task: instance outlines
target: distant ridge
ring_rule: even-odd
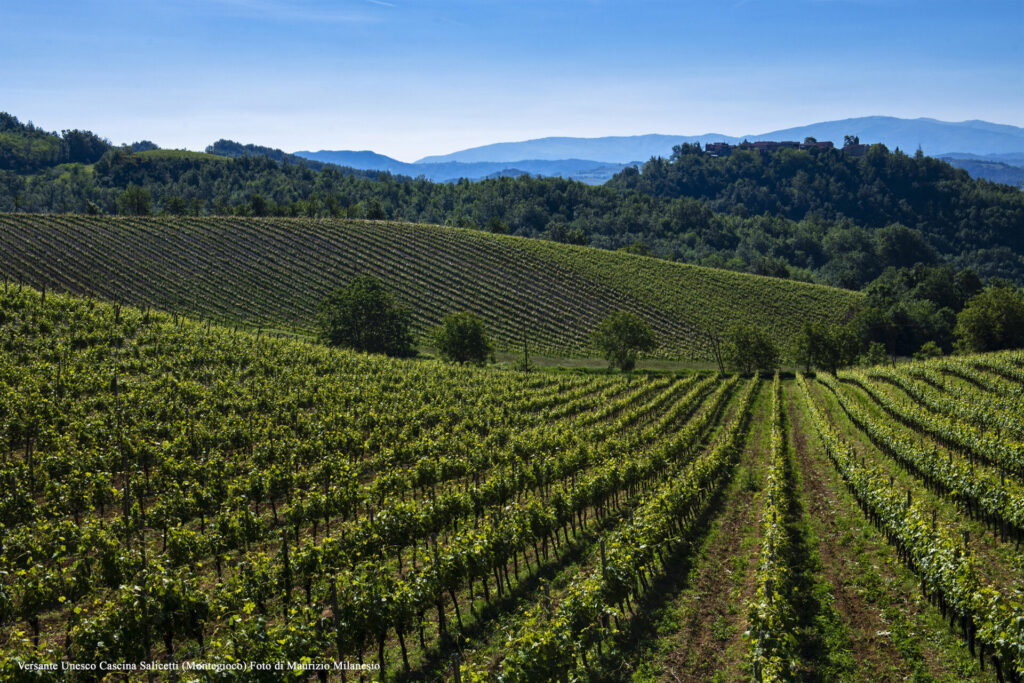
[[[658,135],[616,136],[593,138],[569,137],[552,137],[516,142],[504,142],[471,148],[445,155],[425,157],[416,163],[471,162],[492,161],[515,162],[521,159],[563,159],[571,157],[622,163],[669,155],[674,145],[697,142],[702,143],[720,141],[734,143],[744,140],[802,140],[809,136],[841,145],[845,135],[858,135],[864,143],[882,143],[890,148],[913,152],[919,147],[930,157],[953,153],[967,153],[979,155],[1024,153],[1024,128],[975,120],[959,122],[946,122],[928,118],[906,119],[887,116],[870,116],[817,123],[738,137],[715,133],[699,135]]]
[[[624,165],[578,158],[540,159],[517,159],[514,164],[504,161],[481,161],[477,162],[449,161],[434,163],[407,163],[369,151],[341,151],[321,150],[316,152],[306,151],[296,152],[294,156],[321,163],[326,163],[359,169],[384,171],[416,178],[421,176],[436,182],[456,181],[461,178],[474,179],[499,176],[512,169],[521,174],[527,174],[547,176],[560,176],[590,182],[603,182],[622,169]]]

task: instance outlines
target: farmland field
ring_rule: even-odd
[[[228,323],[308,333],[313,326],[317,305],[328,293],[359,274],[377,276],[412,312],[417,333],[424,336],[449,312],[468,309],[482,317],[500,349],[519,349],[525,336],[534,351],[559,356],[591,355],[590,334],[609,312],[625,309],[644,318],[655,332],[660,344],[654,355],[667,358],[710,358],[704,333],[723,333],[738,322],[758,321],[785,347],[805,320],[837,320],[864,299],[861,293],[804,283],[693,266],[633,255],[460,229],[402,223],[322,219],[240,218],[121,218],[60,215],[0,214],[0,275],[28,285],[193,315]]]
[[[1024,562],[1019,548],[1024,530],[1024,353],[957,357],[818,377],[725,378],[697,373],[638,375],[527,373],[388,359],[262,336],[185,317],[8,284],[0,295],[0,664],[9,679],[96,680],[98,671],[28,673],[27,664],[155,662],[178,667],[182,679],[402,680],[1019,680],[1024,673]],[[135,670],[109,676],[144,680],[175,675]],[[264,672],[250,663],[293,663]]]

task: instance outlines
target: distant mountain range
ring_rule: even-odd
[[[625,137],[580,138],[558,137],[494,144],[471,148],[446,155],[425,157],[416,163],[515,161],[519,159],[555,159],[576,158],[625,163],[639,159],[646,160],[653,156],[669,156],[674,145],[685,143],[729,142],[734,144],[746,140],[802,140],[809,136],[841,146],[845,135],[856,135],[865,143],[882,143],[891,149],[898,148],[912,152],[919,147],[930,156],[961,152],[978,155],[1016,153],[1024,155],[1024,128],[978,121],[953,123],[924,118],[914,119],[875,116],[825,122],[737,137],[714,133],[693,136],[653,134]]]
[[[983,178],[991,181],[1015,186],[1024,189],[1024,158],[1019,155],[989,155],[985,156],[969,155],[944,155],[940,158],[955,167],[963,169],[974,178]],[[1013,162],[1001,161],[999,157],[1007,157],[1019,159]]]
[[[295,152],[295,156],[314,161],[365,170],[379,170],[414,177],[422,176],[432,181],[445,182],[466,178],[473,180],[489,177],[510,176],[526,174],[572,178],[586,182],[602,183],[626,166],[625,165],[584,159],[566,158],[547,160],[517,159],[512,163],[505,161],[485,161],[473,162],[451,161],[433,163],[427,162],[406,163],[371,151],[339,151],[321,150],[316,152],[304,151]]]
[[[602,183],[627,165],[637,164],[656,156],[669,157],[673,146],[686,143],[730,142],[769,140],[801,140],[811,137],[841,146],[846,135],[857,135],[863,143],[879,143],[911,153],[919,148],[930,156],[941,157],[977,176],[1019,185],[1024,184],[1024,128],[981,121],[945,122],[929,118],[907,119],[883,116],[873,116],[818,123],[739,137],[713,133],[694,136],[656,134],[591,138],[553,137],[515,142],[504,142],[466,149],[445,155],[425,157],[414,163],[407,163],[369,151],[298,151],[294,156],[366,170],[378,170],[441,181],[463,178],[473,179],[525,173],[572,178],[592,183]]]

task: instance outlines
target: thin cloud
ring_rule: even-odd
[[[367,0],[367,2],[374,4],[393,8],[397,6],[393,3],[383,0]]]

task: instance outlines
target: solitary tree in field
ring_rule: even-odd
[[[629,372],[634,368],[639,352],[652,351],[656,346],[656,339],[645,321],[632,313],[624,312],[613,312],[605,318],[594,333],[593,342],[609,362],[609,367],[617,367],[624,372]]]
[[[733,368],[742,373],[750,373],[758,370],[771,371],[777,366],[779,358],[779,351],[769,332],[765,329],[751,324],[739,324],[730,329],[726,337],[725,354],[727,361]]]
[[[435,344],[440,355],[447,360],[462,363],[470,362],[482,364],[492,357],[493,350],[482,321],[474,314],[470,312],[449,313],[444,319],[441,326],[434,332]]]
[[[408,356],[414,354],[410,315],[376,279],[370,276],[358,276],[347,286],[331,293],[320,305],[319,318],[322,339],[330,344],[370,353],[382,353],[394,356]]]
[[[697,332],[706,342],[716,362],[720,375],[725,375],[725,368],[723,352],[724,339],[718,331],[706,330],[698,330]]]
[[[835,375],[838,369],[852,365],[856,361],[861,343],[849,327],[833,323],[821,322],[814,323],[806,322],[796,341],[794,352],[795,360],[809,371],[812,366]]]

